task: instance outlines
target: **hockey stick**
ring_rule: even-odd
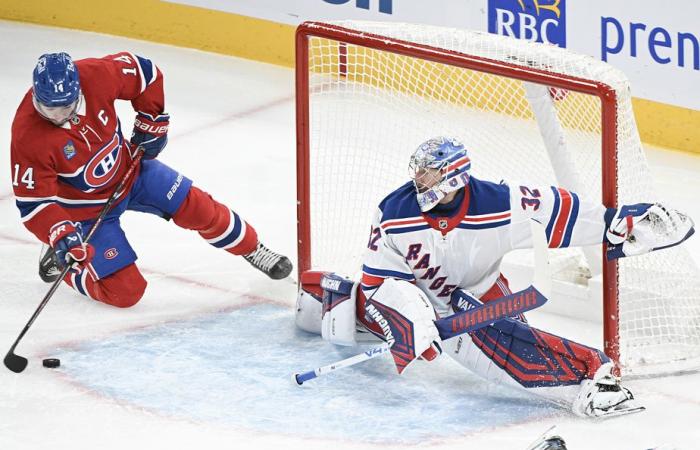
[[[498,321],[539,307],[546,303],[551,291],[551,281],[549,263],[547,255],[547,241],[544,229],[541,224],[531,220],[530,223],[535,263],[534,268],[533,284],[525,289],[489,302],[480,306],[434,321],[441,339],[446,339],[477,330]],[[292,374],[292,380],[299,386],[305,382],[340,369],[354,365],[372,359],[390,351],[390,346],[385,343],[380,346],[329,365],[323,366],[307,372]]]
[[[71,268],[73,264],[66,263],[58,278],[53,284],[11,347],[3,360],[6,367],[10,370],[16,373],[21,373],[26,367],[28,363],[28,359],[14,353],[16,347],[27,332],[53,295]],[[87,245],[97,229],[101,224],[118,196],[133,173],[138,165],[143,155],[143,150],[139,147],[137,150],[136,155],[128,169],[96,218],[95,222],[84,241]]]

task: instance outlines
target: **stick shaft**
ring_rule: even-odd
[[[298,384],[302,384],[304,382],[346,367],[361,363],[370,359],[372,359],[390,351],[388,344],[382,344],[381,346],[368,350],[364,352],[328,365],[317,368],[311,371],[295,374],[295,378]]]
[[[10,370],[17,371],[8,366],[8,361],[13,361],[14,350],[42,311],[57,289],[71,268],[72,264],[66,263],[58,278],[52,285],[21,332],[18,336],[9,350],[4,360],[5,364]],[[111,207],[140,162],[143,155],[143,151],[139,149],[130,166],[99,213],[90,231],[84,241],[85,245],[89,242],[97,229],[104,219]],[[23,366],[19,372],[25,368]]]

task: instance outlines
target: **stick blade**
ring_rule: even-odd
[[[20,373],[24,371],[28,363],[27,359],[12,352],[8,352],[4,359],[4,363],[7,368],[13,372]]]

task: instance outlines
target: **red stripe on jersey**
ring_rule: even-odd
[[[381,228],[385,229],[388,227],[408,225],[415,224],[425,223],[425,220],[422,218],[417,218],[409,220],[405,219],[388,221],[381,224]]]
[[[564,235],[572,210],[572,197],[570,193],[564,189],[558,188],[561,199],[561,204],[559,213],[553,230],[550,239],[549,248],[559,248],[562,242]]]
[[[366,286],[377,286],[381,284],[382,284],[385,279],[385,278],[375,276],[367,274],[368,273],[363,273],[361,279],[361,283]]]
[[[493,221],[497,221],[510,218],[510,212],[506,212],[501,214],[496,214],[484,216],[466,216],[463,221],[468,223],[477,222]]]

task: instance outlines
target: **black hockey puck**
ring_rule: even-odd
[[[43,366],[49,368],[56,368],[60,366],[60,360],[56,358],[48,358],[43,360]]]

